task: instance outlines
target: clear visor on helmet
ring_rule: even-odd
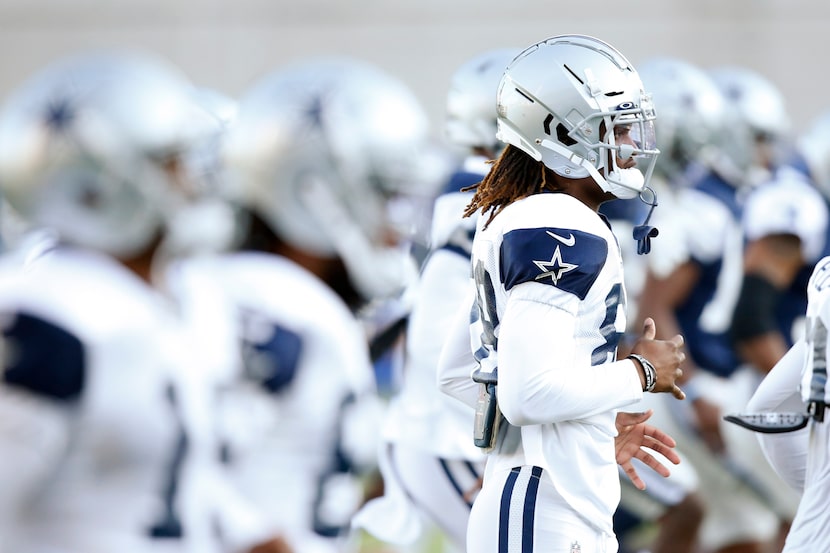
[[[596,168],[597,173],[594,177],[604,191],[610,192],[619,198],[628,198],[636,196],[648,185],[659,151],[656,147],[654,124],[655,115],[648,97],[641,97],[642,105],[638,106],[631,102],[624,102],[611,109],[595,113],[575,125],[569,136],[579,141],[589,150],[588,159]],[[596,128],[598,133],[591,132]]]
[[[611,114],[606,114],[605,122],[611,120],[612,132],[605,132],[604,142],[617,152],[617,157],[621,159],[630,159],[633,155],[648,156],[653,156],[660,152],[657,148],[653,113],[649,113],[641,108],[624,110]]]
[[[655,153],[657,149],[656,144],[655,127],[652,119],[647,121],[641,121],[636,124],[630,126],[630,137],[639,153]]]

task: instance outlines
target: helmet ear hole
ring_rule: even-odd
[[[559,123],[556,128],[557,138],[558,141],[567,146],[572,146],[578,143],[571,136],[569,136],[567,128],[561,123]]]

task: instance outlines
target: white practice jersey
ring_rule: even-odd
[[[469,312],[470,258],[477,217],[462,217],[473,194],[459,189],[481,181],[491,167],[483,156],[469,156],[450,179],[446,192],[436,198],[431,219],[430,250],[423,265],[407,327],[401,390],[390,401],[383,430],[384,448],[378,458],[384,485],[384,495],[367,503],[352,521],[353,527],[362,528],[383,541],[408,546],[423,534],[423,516],[441,527],[451,541],[463,546],[473,494],[469,491],[479,489],[478,477],[483,474],[484,455],[473,441],[474,412],[472,408],[441,392],[437,382],[437,371],[442,348],[455,321],[456,313],[463,303]]]
[[[0,276],[0,310],[3,332],[3,377],[0,390],[0,549],[5,553],[107,553],[204,552],[220,551],[213,527],[215,442],[205,414],[210,401],[210,382],[189,359],[194,344],[187,336],[172,304],[115,261],[92,253],[58,247],[25,267],[15,260]]]
[[[359,322],[341,299],[319,279],[287,258],[257,253],[237,253],[222,257],[212,272],[234,303],[241,325],[244,365],[222,395],[221,408],[226,464],[238,489],[269,519],[272,529],[286,536],[297,552],[336,551],[336,541],[330,539],[343,532],[362,498],[352,469],[365,469],[375,464],[381,411],[375,389],[366,336]]]
[[[556,490],[578,514],[600,531],[612,534],[611,520],[620,498],[620,482],[615,458],[616,410],[643,397],[638,371],[631,360],[615,361],[617,344],[626,327],[623,270],[618,244],[605,219],[569,195],[544,193],[527,197],[506,207],[485,229],[480,226],[488,217],[483,214],[473,247],[472,263],[478,295],[477,301],[480,317],[472,341],[482,371],[498,374],[498,401],[507,424],[502,423],[498,441],[487,462],[487,475],[521,465],[537,465],[552,478]]]

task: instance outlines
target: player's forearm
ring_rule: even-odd
[[[438,370],[438,386],[441,391],[469,406],[474,408],[478,397],[479,385],[472,380],[471,374],[478,366],[471,354],[446,348],[442,352]]]
[[[523,378],[504,377],[506,373],[511,372],[510,364],[500,366],[499,393],[499,404],[503,414],[510,423],[518,426],[550,423],[589,418],[598,414],[630,405],[642,399],[643,394],[639,371],[630,359],[597,366],[570,367],[563,370],[541,371]]]
[[[765,377],[746,406],[746,412],[786,412],[791,411],[804,412],[806,408],[800,395],[799,386],[807,345],[802,341],[798,341],[781,359]],[[756,434],[766,458],[777,474],[792,487],[797,490],[803,489],[806,473],[806,467],[809,427],[797,431],[775,434]]]
[[[561,310],[530,301],[511,303],[504,318],[499,339],[499,403],[505,417],[514,425],[550,423],[587,417],[636,402],[642,398],[641,372],[630,359],[592,366],[590,358],[577,354],[578,345],[574,341],[573,317]]]

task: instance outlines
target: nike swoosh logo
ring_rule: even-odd
[[[569,236],[566,238],[549,231],[546,231],[548,235],[554,238],[563,244],[569,247],[575,245],[575,238],[573,234],[569,232]]]

